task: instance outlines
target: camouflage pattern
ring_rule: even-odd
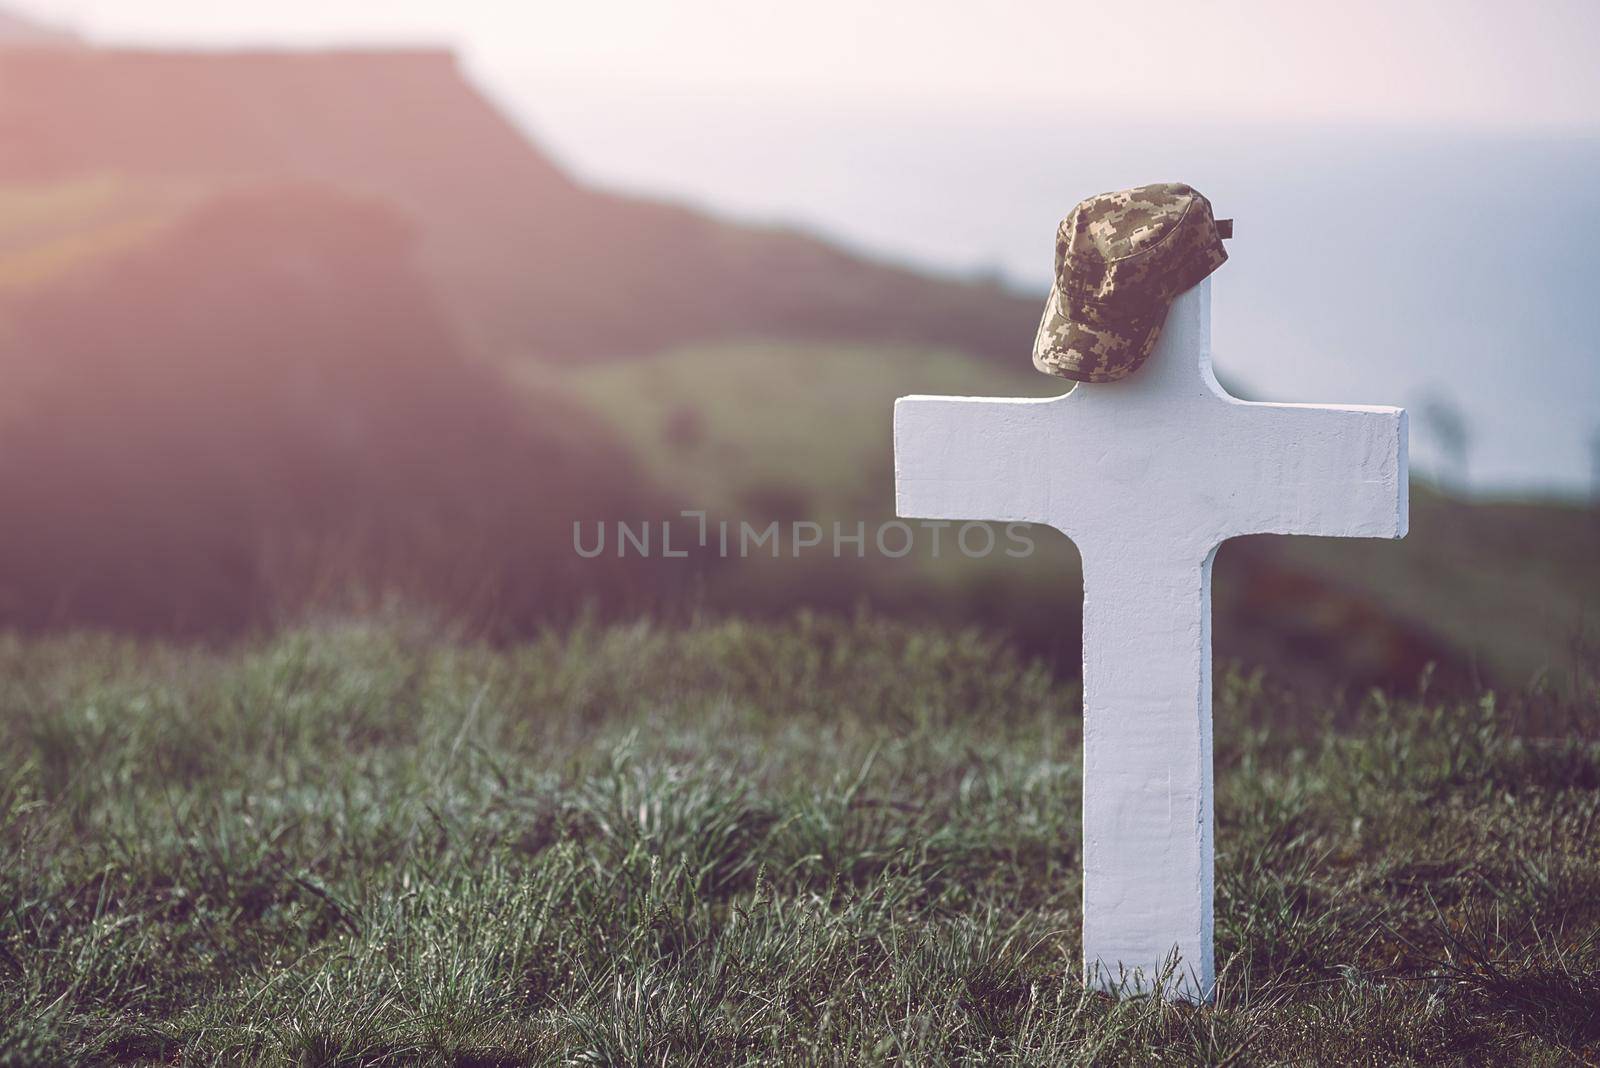
[[[1094,196],[1080,203],[1060,224],[1056,243],[1055,282],[1036,337],[1033,360],[1039,371],[1076,381],[1105,382],[1123,378],[1140,368],[1154,347],[1172,300],[1210,274],[1228,258],[1221,239],[1231,235],[1231,221],[1216,222],[1209,200],[1185,183],[1162,183]]]

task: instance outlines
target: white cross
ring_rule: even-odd
[[[1255,533],[1403,538],[1408,524],[1407,414],[1391,407],[1246,403],[1230,396],[1216,383],[1210,360],[1210,280],[1176,298],[1152,356],[1138,372],[1116,383],[1081,384],[1063,396],[1039,400],[919,396],[900,398],[894,407],[897,513],[906,518],[1032,522],[1056,527],[1078,546],[1084,569],[1083,951],[1086,981],[1106,990],[1145,991],[1175,958],[1169,996],[1208,999],[1213,987],[1213,841],[1210,593],[1212,560],[1221,541]]]

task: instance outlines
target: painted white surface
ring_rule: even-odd
[[[1407,532],[1407,414],[1398,408],[1248,403],[1226,395],[1211,372],[1209,279],[1176,298],[1156,349],[1141,371],[1119,382],[1081,385],[1049,400],[905,396],[894,406],[897,510],[903,518],[1034,522],[1054,526],[1077,544],[1084,567],[1084,955],[1087,978],[1103,988],[1146,989],[1176,953],[1172,996],[1207,999],[1214,986],[1210,585],[1214,551],[1226,538],[1257,533],[1399,538]]]

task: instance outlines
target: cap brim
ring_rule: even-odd
[[[1138,370],[1154,348],[1165,319],[1166,308],[1134,316],[1119,316],[1103,305],[1079,303],[1070,315],[1062,303],[1058,284],[1052,287],[1034,344],[1033,363],[1041,372],[1069,380],[1094,383],[1120,380]]]

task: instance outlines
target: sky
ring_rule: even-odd
[[[955,107],[1091,108],[1163,116],[1417,122],[1524,127],[1600,128],[1600,4],[1592,0],[1341,0],[1337,3],[1153,0],[1087,3],[1070,0],[809,0],[804,4],[748,0],[597,0],[520,3],[486,0],[5,0],[19,12],[70,24],[97,41],[211,46],[445,41],[461,50],[476,77],[512,98],[558,87],[603,98],[688,90],[850,104],[893,101]]]

